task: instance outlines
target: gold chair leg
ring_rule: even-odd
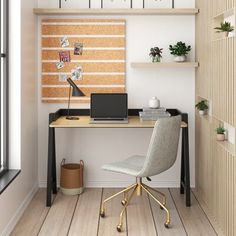
[[[114,198],[120,194],[125,193],[123,192],[127,192],[133,188],[137,186],[136,182],[135,184],[132,185],[113,195],[110,197],[104,200],[101,207],[100,214],[101,217],[105,217],[105,208],[104,206],[107,201],[109,201]]]
[[[117,226],[117,231],[120,232],[121,232],[122,228],[123,215],[127,207],[135,193],[138,185],[137,183],[133,190],[131,194],[128,198],[126,203],[123,208],[120,214],[119,224]]]
[[[157,194],[161,195],[163,199],[163,203],[162,203],[165,207],[166,203],[166,198],[165,194],[164,194],[161,192],[145,184],[143,184],[144,188],[145,186],[146,188],[156,192]]]
[[[138,183],[136,192],[137,196],[141,196],[142,194],[142,187],[141,186],[142,182],[142,178],[141,177],[137,177],[136,180],[137,185]]]
[[[129,190],[127,191],[125,191],[124,194],[123,201],[122,199],[121,203],[123,206],[127,203],[128,195]]]
[[[145,192],[146,191],[153,199],[153,200],[157,202],[166,212],[166,222],[164,224],[166,228],[168,228],[170,223],[170,215],[169,211],[166,207],[165,205],[164,205],[157,199],[156,198],[150,191],[151,190],[148,190],[143,184],[141,185]]]

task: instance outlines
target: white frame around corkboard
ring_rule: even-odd
[[[82,80],[73,80],[86,96],[84,97],[72,97],[70,102],[81,103],[90,103],[90,93],[120,93],[125,92],[126,60],[125,62],[126,49],[125,45],[126,39],[126,24],[125,20],[120,20],[83,19],[43,19],[41,24],[42,46],[42,72],[41,76],[42,86],[42,102],[51,103],[64,103],[68,101],[68,96],[69,86],[67,82],[58,79],[63,75],[66,77],[71,77],[71,71],[79,66],[82,67]],[[58,53],[62,51],[70,51],[70,62],[65,62],[63,68],[59,69],[55,65],[60,61]],[[83,47],[82,55],[74,55],[74,43],[81,43]],[[65,47],[61,47],[60,39],[65,36],[68,37],[69,45]]]

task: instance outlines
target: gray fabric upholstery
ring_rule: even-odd
[[[145,156],[134,155],[122,161],[109,164],[106,164],[102,166],[102,169],[120,173],[128,174],[134,176],[138,176],[143,167],[145,159]]]
[[[122,173],[130,175],[137,177],[142,177],[153,176],[163,172],[168,169],[173,165],[176,160],[178,147],[179,138],[181,122],[181,116],[174,116],[174,117],[159,119],[156,123],[154,127],[148,150],[146,156],[135,155],[128,158],[122,161],[104,165],[102,169],[110,171]]]

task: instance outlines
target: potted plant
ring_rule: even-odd
[[[173,59],[177,62],[184,62],[186,59],[186,55],[187,55],[190,50],[191,52],[191,46],[186,46],[186,44],[180,41],[178,42],[174,45],[175,46],[169,45],[169,47],[170,53],[175,56],[175,59]]]
[[[234,26],[232,26],[230,22],[224,21],[226,22],[221,22],[221,23],[220,27],[215,27],[214,29],[218,30],[215,32],[218,33],[225,32],[225,36],[228,37],[230,32],[234,31]]]
[[[150,51],[149,55],[151,58],[153,63],[156,62],[160,62],[162,57],[162,54],[161,56],[163,48],[155,47],[151,48]]]
[[[220,126],[217,128],[216,129],[217,136],[216,137],[217,141],[224,141],[225,139],[225,133],[226,129],[225,131],[224,127]]]
[[[199,114],[201,115],[205,115],[205,111],[208,109],[208,105],[207,105],[205,100],[202,100],[196,104],[195,107],[199,110]]]

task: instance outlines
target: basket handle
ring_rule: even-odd
[[[65,163],[66,159],[64,157],[61,162],[61,166],[65,165]]]
[[[85,186],[84,185],[83,181],[84,183],[83,178],[84,164],[83,160],[80,160],[80,164],[81,168],[80,173],[80,177],[82,186],[81,187]]]
[[[82,168],[83,170],[84,168],[84,164],[83,160],[80,160],[80,164]]]

